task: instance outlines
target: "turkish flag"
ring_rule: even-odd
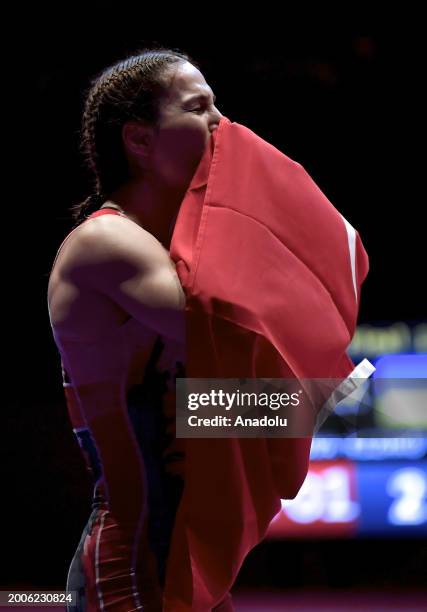
[[[355,331],[360,300],[360,289],[369,269],[368,257],[358,233],[330,202],[301,165],[288,157],[246,127],[224,117],[213,133],[181,205],[172,237],[170,252],[186,295],[187,345],[186,375],[190,378],[319,378],[346,379],[355,367],[346,352]],[[281,508],[281,499],[295,497],[307,474],[312,437],[301,438],[224,438],[186,439],[185,487],[176,518],[168,563],[163,610],[178,612],[190,610],[204,612],[219,604],[231,588],[246,555],[265,536],[269,523]]]

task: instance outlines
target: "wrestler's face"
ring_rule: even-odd
[[[149,161],[149,168],[171,187],[187,187],[197,167],[212,133],[218,126],[222,115],[215,105],[215,95],[200,71],[189,62],[181,62],[172,67],[170,79],[170,85],[160,103],[160,114],[159,123],[151,141]]]

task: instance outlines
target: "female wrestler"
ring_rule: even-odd
[[[76,224],[59,249],[49,278],[48,305],[53,335],[61,356],[64,386],[71,422],[95,481],[92,512],[68,572],[67,590],[78,592],[77,610],[159,611],[163,608],[162,595],[171,532],[184,481],[184,453],[174,435],[175,377],[184,375],[184,313],[185,297],[168,250],[179,207],[210,137],[223,117],[215,105],[215,95],[193,60],[177,50],[148,48],[104,70],[93,82],[87,94],[82,123],[82,148],[93,183],[93,193],[74,209]],[[231,610],[229,602],[214,609]]]

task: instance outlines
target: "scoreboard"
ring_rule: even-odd
[[[427,461],[415,462],[356,462],[349,460],[312,462],[307,477],[296,498],[292,500],[282,500],[282,508],[271,523],[267,534],[268,538],[297,537],[312,538],[350,538],[367,536],[379,537],[384,536],[423,537],[427,536]]]
[[[371,429],[364,431],[362,426],[356,434],[345,437],[314,437],[312,444],[310,468],[305,481],[295,499],[282,501],[282,508],[270,524],[266,538],[311,538],[406,537],[427,538],[427,427],[427,353],[377,355],[376,370],[373,379],[390,380],[390,388],[383,384],[369,408]],[[390,330],[370,330],[370,337],[359,336],[358,343],[372,339],[363,349],[371,348],[370,359],[375,352],[374,332],[384,334]],[[342,403],[337,405],[336,414],[345,416],[355,409],[362,413],[360,406]],[[422,339],[426,339],[427,325],[419,325],[418,349]],[[385,424],[391,437],[375,437]]]

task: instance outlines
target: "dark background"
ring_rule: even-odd
[[[420,52],[413,49],[417,16],[410,16],[411,29],[399,14],[389,23],[390,14],[378,18],[354,14],[314,15],[308,10],[292,17],[284,5],[274,9],[259,5],[236,15],[218,5],[181,5],[173,15],[167,7],[154,17],[142,3],[123,1],[119,3],[75,3],[60,7],[43,5],[14,17],[9,24],[15,37],[9,56],[18,82],[15,110],[19,110],[11,162],[18,175],[14,180],[13,222],[4,202],[5,242],[12,244],[3,264],[12,274],[8,304],[13,316],[2,321],[12,340],[5,353],[8,367],[2,381],[6,397],[1,424],[4,481],[1,586],[25,584],[64,586],[66,571],[89,513],[91,486],[69,424],[62,393],[58,355],[50,332],[46,299],[48,273],[58,246],[72,225],[69,207],[87,195],[87,185],[78,150],[78,134],[83,95],[90,77],[108,64],[152,42],[181,49],[194,57],[217,96],[217,106],[230,120],[244,124],[292,158],[302,163],[330,200],[359,232],[370,258],[371,270],[363,288],[359,322],[381,324],[400,320],[415,322],[426,319],[424,195],[421,186],[420,118],[417,88],[422,72],[416,65]],[[368,584],[401,586],[422,585],[427,558],[425,541],[264,542],[248,558],[239,578],[241,584],[285,586],[317,585],[344,587]]]

